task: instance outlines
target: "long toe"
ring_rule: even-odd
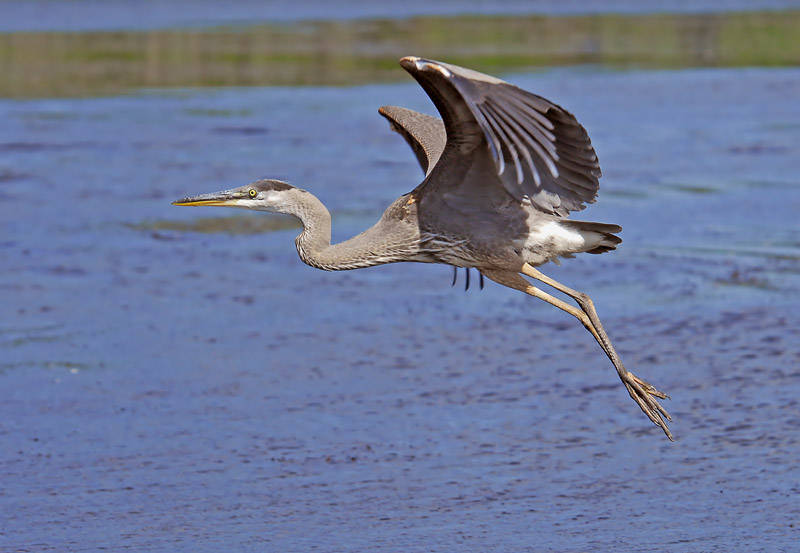
[[[645,381],[628,372],[623,381],[630,395],[646,415],[655,425],[660,427],[667,437],[672,441],[674,440],[665,420],[672,421],[670,414],[659,403],[655,398],[665,399],[669,397]]]

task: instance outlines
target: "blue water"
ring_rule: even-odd
[[[353,272],[325,273],[304,266],[294,251],[295,228],[244,235],[169,229],[211,216],[264,217],[222,210],[171,207],[174,198],[243,184],[261,176],[281,177],[314,192],[333,210],[335,239],[345,238],[372,223],[390,201],[421,179],[410,150],[374,111],[386,102],[431,111],[431,105],[415,84],[339,88],[269,88],[143,92],[105,99],[0,101],[0,391],[0,549],[11,551],[455,551],[794,551],[799,538],[800,368],[799,260],[800,69],[765,69],[609,72],[587,67],[505,77],[572,110],[590,131],[604,170],[599,201],[578,217],[622,224],[624,242],[616,253],[572,259],[547,273],[591,295],[627,366],[669,394],[676,443],[669,443],[628,398],[608,361],[580,324],[550,306],[491,283],[481,292],[451,288],[449,267],[401,264]]]
[[[532,2],[521,0],[508,0],[499,3],[482,0],[442,0],[435,2],[420,0],[406,0],[402,2],[366,2],[355,0],[340,0],[333,10],[330,3],[323,0],[308,0],[301,2],[286,0],[228,0],[223,10],[215,0],[171,0],[167,2],[131,0],[2,0],[0,7],[0,32],[65,30],[69,31],[203,27],[212,26],[311,20],[375,18],[405,18],[423,15],[500,14],[537,14],[558,15],[624,13],[716,13],[732,11],[753,11],[799,9],[799,0],[616,0],[596,2],[589,0],[539,0]]]

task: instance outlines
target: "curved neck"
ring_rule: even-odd
[[[298,253],[304,263],[323,270],[346,270],[367,267],[400,260],[383,249],[378,233],[372,232],[374,227],[346,241],[331,245],[331,215],[322,202],[312,194],[298,190],[299,198],[285,211],[298,218],[302,222],[304,229],[295,240]]]

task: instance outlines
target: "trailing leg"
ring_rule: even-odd
[[[669,439],[674,440],[664,419],[672,420],[669,414],[658,402],[655,398],[666,399],[667,395],[657,390],[654,386],[639,378],[625,368],[621,361],[604,329],[590,297],[586,294],[572,289],[545,275],[527,263],[522,267],[522,273],[538,280],[552,287],[573,298],[578,304],[583,312],[589,319],[595,330],[593,334],[615,367],[629,394],[653,423],[662,428]]]
[[[483,272],[487,277],[501,284],[521,291],[538,298],[576,317],[594,337],[616,368],[619,376],[630,395],[652,422],[661,428],[671,441],[673,438],[664,419],[672,420],[667,411],[654,398],[665,399],[667,396],[636,376],[625,368],[604,330],[600,322],[590,298],[585,294],[572,290],[547,277],[527,264],[523,267],[523,272],[548,284],[571,296],[578,302],[580,309],[557,298],[532,285],[520,275],[512,272],[490,271]],[[536,276],[529,273],[533,272]]]

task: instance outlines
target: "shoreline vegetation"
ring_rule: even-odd
[[[494,74],[561,66],[591,64],[617,69],[668,69],[693,67],[800,66],[800,11],[698,14],[620,14],[573,16],[473,16],[323,21],[201,29],[89,32],[24,32],[0,33],[0,98],[88,97],[114,95],[144,88],[166,88],[240,86],[343,86],[402,81],[405,77],[396,62],[403,55],[417,55],[444,60]]]

